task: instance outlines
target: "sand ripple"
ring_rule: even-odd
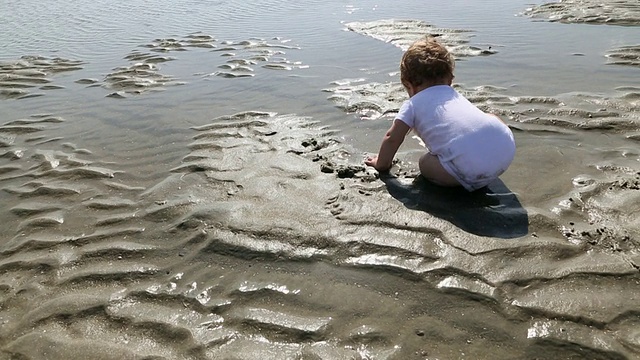
[[[218,117],[196,128],[184,159],[160,182],[147,188],[124,182],[117,165],[96,163],[89,151],[81,151],[59,141],[43,142],[34,149],[27,140],[65,121],[47,114],[10,122],[5,130],[5,149],[24,148],[23,156],[0,158],[7,170],[2,176],[4,196],[11,205],[2,214],[20,221],[0,250],[0,335],[5,353],[41,359],[49,345],[56,349],[49,359],[100,353],[118,358],[321,358],[413,358],[416,353],[454,359],[458,348],[476,358],[531,358],[535,356],[632,357],[638,353],[637,285],[640,265],[637,216],[616,209],[638,209],[640,182],[638,166],[633,161],[596,164],[599,174],[576,176],[573,190],[548,209],[526,209],[501,181],[474,195],[432,188],[400,161],[394,176],[377,178],[373,172],[349,161],[349,149],[336,140],[329,129],[319,127],[308,117],[253,111]],[[463,89],[481,106],[511,114],[513,129],[540,134],[585,130],[577,124],[592,120],[579,111],[554,114],[551,110],[568,106],[565,98],[509,98],[498,88]],[[566,126],[528,122],[543,112],[566,118]],[[637,106],[620,99],[608,99],[611,112],[632,117],[622,110]],[[614,136],[629,131],[626,127],[597,128]],[[38,131],[17,130],[11,126],[38,126]],[[325,171],[329,163],[350,171]],[[520,105],[538,110],[519,114]],[[577,96],[588,103],[596,98]]]
[[[636,141],[640,132],[639,88],[621,88],[612,96],[576,93],[553,96],[511,96],[506,89],[487,86],[472,88],[455,86],[482,109],[501,115],[515,132],[543,141],[548,137],[576,138],[593,132],[616,140],[602,150],[587,142],[573,147],[606,154],[599,161],[586,164],[584,174],[575,174],[569,191],[547,201],[539,208],[522,205],[518,196],[499,180],[474,195],[455,189],[442,189],[424,182],[402,158],[388,177],[362,167],[356,154],[313,118],[251,110],[219,117],[192,129],[192,139],[181,149],[185,157],[158,182],[144,187],[125,176],[118,163],[99,161],[92,152],[50,135],[54,128],[65,126],[67,119],[46,113],[9,121],[0,126],[0,184],[5,205],[0,211],[16,228],[6,230],[0,251],[0,345],[4,355],[17,358],[226,359],[407,359],[430,356],[440,358],[633,358],[640,354],[637,284],[640,280],[639,232],[640,174]],[[182,51],[205,51],[224,60],[215,76],[226,78],[249,77],[261,70],[293,70],[305,67],[283,56],[298,49],[282,39],[222,41],[201,33],[178,39],[158,39],[124,58],[133,64],[113,70],[102,83],[119,97],[161,88],[175,80],[160,74],[159,67]],[[391,119],[406,96],[399,83],[376,84],[357,79],[336,80],[326,91],[341,110],[372,120]],[[493,53],[468,46],[465,32],[434,29],[420,22],[385,21],[349,24],[351,30],[402,46],[426,31],[439,35],[458,57]],[[10,74],[39,80],[18,82],[31,87],[47,75],[20,68]],[[94,87],[99,81],[87,78],[76,82]]]
[[[640,107],[637,88],[618,88],[618,96],[608,98],[591,94],[564,94],[556,97],[544,96],[508,96],[506,89],[491,87],[480,87],[468,89],[458,83],[455,87],[483,110],[504,116],[518,123],[530,125],[539,125],[543,127],[527,126],[530,131],[541,131],[546,125],[546,131],[581,130],[599,130],[625,134],[632,137],[640,128],[640,118],[638,114]],[[400,83],[365,83],[361,80],[344,79],[333,83],[338,85],[324,90],[333,94],[328,98],[336,103],[337,107],[349,113],[355,113],[363,119],[393,118],[406,98],[404,91]]]
[[[158,67],[148,60],[154,58],[147,58],[141,63],[135,63],[129,66],[121,67],[115,69],[105,77],[105,86],[110,89],[115,89],[119,91],[107,95],[110,97],[124,97],[123,93],[128,93],[139,94],[154,89],[161,90],[163,86],[172,82],[173,78],[158,73]]]
[[[563,319],[565,321],[534,321],[528,331],[530,337],[545,345],[578,343],[590,350],[584,356],[616,357],[628,353],[627,334],[632,331],[630,327],[617,325],[636,321],[637,299],[629,290],[638,280],[638,260],[636,252],[640,235],[635,204],[639,195],[640,169],[634,159],[639,152],[622,148],[611,150],[619,160],[591,164],[601,172],[598,176],[575,176],[574,190],[547,212],[529,212],[529,232],[540,238],[540,234],[546,234],[539,245],[520,243],[506,254],[497,249],[481,250],[481,255],[468,248],[469,243],[459,246],[443,233],[433,240],[455,247],[456,251],[436,253],[436,261],[425,262],[405,254],[401,258],[393,256],[361,256],[350,259],[349,263],[358,266],[383,266],[405,273],[433,274],[453,266],[457,275],[442,278],[436,287],[454,293],[463,292],[468,296],[502,304],[503,312],[528,314],[533,318]],[[567,94],[556,97],[504,96],[505,90],[489,86],[469,89],[457,84],[457,89],[483,109],[503,116],[515,131],[523,131],[540,136],[550,136],[554,133],[568,135],[576,131],[598,131],[623,138],[634,138],[640,127],[636,88],[619,88],[618,96],[606,97],[590,94]],[[330,98],[344,111],[357,113],[363,118],[387,118],[391,120],[404,99],[399,84],[364,83],[360,81],[341,80],[338,86],[325,90],[334,93]],[[347,196],[343,200],[337,215],[339,219],[361,224],[380,210],[372,208],[358,196]],[[498,272],[486,272],[481,269],[494,261],[508,257],[517,257],[518,267],[503,268]],[[400,200],[417,197],[408,189],[402,190],[400,183],[383,179],[390,194]],[[431,199],[427,199],[420,207],[421,200],[415,200],[407,207],[424,209],[433,215],[439,214]],[[466,227],[463,219],[448,219],[471,233],[478,230]],[[551,265],[544,259],[552,253],[562,259]],[[585,295],[594,290],[611,296],[592,297]],[[615,336],[597,329],[618,328]],[[385,222],[399,222],[391,215]],[[530,245],[539,250],[525,251]],[[610,283],[612,274],[617,280]],[[382,211],[390,215],[394,211]],[[406,226],[412,224],[403,219]]]
[[[615,25],[636,26],[640,25],[640,6],[637,1],[631,0],[615,0],[606,2],[594,0],[565,0],[560,2],[547,3],[527,9],[524,13],[525,15],[540,18],[545,18],[550,21],[568,23],[606,24]]]
[[[547,3],[530,8],[524,11],[524,15],[536,18],[544,18],[554,22],[571,23],[600,24],[631,26],[640,26],[640,5],[635,1],[620,0],[607,2],[587,0],[570,0],[551,3]],[[640,66],[640,51],[638,45],[628,45],[609,50],[606,55],[608,60],[607,64],[615,65]]]
[[[490,46],[483,48],[468,45],[470,35],[471,31],[451,29],[438,28],[418,20],[404,20],[392,19],[390,20],[381,20],[369,22],[353,22],[345,24],[348,30],[386,42],[391,43],[405,50],[416,40],[426,35],[430,35],[435,37],[449,49],[455,57],[464,57],[495,54],[497,52]]]
[[[285,57],[287,51],[299,49],[297,46],[289,45],[289,40],[274,38],[268,41],[264,39],[254,38],[238,41],[219,40],[210,35],[195,33],[181,39],[173,38],[159,38],[141,47],[148,48],[150,52],[134,50],[124,58],[132,63],[126,66],[116,68],[106,76],[102,85],[107,89],[116,90],[106,96],[113,98],[124,98],[130,95],[137,95],[152,91],[162,91],[167,85],[184,85],[186,82],[178,81],[172,76],[164,75],[159,72],[161,64],[176,60],[176,57],[160,55],[166,53],[176,53],[190,50],[210,51],[222,58],[224,62],[218,66],[219,70],[212,73],[197,73],[193,75],[206,78],[214,76],[224,78],[237,78],[252,77],[256,75],[256,66],[270,70],[284,70],[288,71],[308,68],[299,61],[291,61]],[[94,79],[84,78],[76,81],[76,83],[85,84],[91,87],[96,86],[99,81]]]
[[[52,90],[61,89],[65,87],[50,84],[52,80],[49,77],[58,73],[83,69],[82,68],[83,61],[65,59],[56,57],[52,58],[37,56],[23,56],[20,60],[12,62],[6,62],[0,63],[0,99],[22,99],[45,95],[42,93],[32,93],[27,89],[36,88],[43,90]]]
[[[623,65],[640,67],[640,45],[633,46],[626,46],[610,50],[606,55],[609,61],[608,64],[619,65]]]
[[[374,120],[384,117],[391,117],[397,113],[401,104],[406,98],[406,91],[400,82],[378,83],[365,83],[363,79],[345,79],[332,82],[333,87],[322,89],[326,92],[332,93],[328,99],[335,103],[337,107],[348,113],[356,113],[361,119]]]

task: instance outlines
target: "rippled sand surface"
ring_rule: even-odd
[[[640,87],[628,79],[638,72],[637,49],[623,26],[619,44],[612,49],[607,37],[586,39],[579,52],[569,48],[559,62],[550,61],[557,53],[527,60],[536,41],[497,30],[508,24],[555,33],[558,26],[583,27],[530,20],[550,11],[577,13],[586,1],[536,5],[491,1],[455,25],[455,16],[470,5],[453,1],[450,8],[411,12],[411,5],[331,2],[286,3],[275,1],[264,3],[186,3],[181,7],[136,7],[110,2],[102,29],[90,31],[100,17],[96,8],[80,7],[69,21],[76,34],[38,37],[19,27],[21,2],[14,2],[5,44],[16,55],[0,61],[0,217],[0,359],[635,359],[640,351]],[[434,186],[418,176],[415,161],[424,150],[416,138],[407,139],[390,174],[381,175],[362,165],[363,154],[376,151],[383,134],[406,97],[396,69],[403,48],[426,33],[438,37],[458,59],[455,88],[484,110],[500,115],[513,130],[519,148],[515,162],[501,179],[474,193]],[[636,25],[633,2],[609,2],[605,10],[589,5],[613,24]],[[60,11],[47,2],[37,20]],[[513,72],[523,80],[509,86]],[[499,27],[489,16],[503,19]]]
[[[604,1],[584,0],[564,0],[559,2],[547,2],[531,8],[527,9],[525,13],[533,16],[547,18],[551,21],[574,23],[608,24],[615,25],[638,26],[638,19],[640,19],[640,4],[634,1],[622,0]]]
[[[81,69],[82,61],[64,59],[60,58],[48,58],[40,56],[22,56],[19,60],[0,63],[0,99],[24,99],[32,97],[42,96],[43,93],[29,91],[34,89],[39,90],[48,90],[63,89],[64,87],[59,85],[51,84],[50,76],[56,73],[77,70]]]

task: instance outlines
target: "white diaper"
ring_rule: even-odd
[[[506,171],[514,159],[515,153],[515,143],[512,135],[509,131],[509,136],[493,137],[489,139],[485,139],[482,144],[468,144],[468,146],[475,148],[462,151],[460,155],[445,162],[439,157],[441,164],[446,171],[451,175],[468,191],[473,191],[488,185]]]

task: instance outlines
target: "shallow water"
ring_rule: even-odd
[[[242,359],[585,358],[632,358],[640,353],[639,252],[640,115],[637,50],[639,26],[617,26],[638,11],[634,2],[616,2],[610,24],[586,24],[570,16],[572,6],[598,5],[592,1],[570,2],[569,9],[535,8],[528,2],[495,0],[472,6],[466,1],[406,1],[381,4],[371,1],[171,2],[158,0],[126,2],[5,1],[1,6],[0,39],[0,196],[3,222],[0,226],[0,345],[3,357],[45,359],[92,358]],[[363,153],[373,152],[404,96],[396,74],[403,46],[426,27],[439,34],[458,57],[455,86],[479,106],[504,118],[515,132],[519,152],[510,170],[484,193],[469,196],[415,181],[415,160],[423,150],[413,138],[404,144],[395,177],[380,179],[360,166]]]

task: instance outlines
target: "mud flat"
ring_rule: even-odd
[[[526,210],[504,183],[498,182],[475,194],[438,188],[416,178],[416,172],[400,163],[391,175],[378,178],[375,173],[347,160],[349,152],[330,132],[307,117],[252,111],[215,118],[208,124],[193,128],[193,139],[182,162],[163,181],[146,188],[122,182],[116,163],[106,167],[92,161],[90,152],[52,141],[24,151],[23,157],[4,156],[3,191],[15,205],[3,210],[5,218],[20,219],[12,239],[2,244],[2,351],[13,356],[40,357],[47,348],[56,349],[53,359],[101,354],[110,358],[251,358],[276,353],[287,358],[408,358],[424,356],[455,357],[461,352],[479,358],[531,357],[546,354],[600,358],[632,357],[638,347],[637,316],[639,268],[637,218],[616,209],[639,210],[640,176],[631,168],[606,167],[600,177],[576,179],[576,186],[555,212]],[[0,126],[10,155],[37,132],[62,123],[47,115]]]
[[[319,117],[245,109],[160,130],[149,144],[175,143],[174,154],[160,154],[145,143],[131,146],[129,167],[117,156],[99,155],[104,144],[118,138],[97,129],[82,146],[64,137],[77,117],[45,112],[1,121],[0,132],[0,217],[3,222],[0,250],[0,357],[11,359],[458,359],[632,359],[640,356],[640,219],[640,87],[620,87],[606,95],[580,91],[549,96],[513,96],[509,88],[455,84],[456,88],[479,107],[502,117],[514,131],[519,148],[515,163],[502,178],[476,193],[440,188],[419,178],[413,159],[425,149],[409,138],[390,174],[379,174],[361,164],[362,153],[343,141],[341,135]],[[158,38],[125,55],[124,82],[108,76],[102,81],[93,73],[76,81],[78,85],[114,89],[124,96],[144,94],[182,80],[170,75],[170,64],[191,50],[219,59],[218,70],[193,76],[248,84],[259,79],[260,71],[304,69],[304,64],[283,57],[300,49],[279,38],[224,41],[199,33],[181,38]],[[387,125],[406,97],[398,80],[380,84],[357,76],[328,82],[320,98],[330,110]],[[419,21],[383,21],[349,24],[351,31],[403,47],[426,31],[438,37],[460,57],[487,55],[484,45],[472,49],[470,32],[434,28]],[[7,84],[33,85],[50,78],[47,66],[75,69],[79,63],[44,59],[44,71],[29,57],[23,65],[6,65]],[[145,163],[159,175],[151,179],[131,174]],[[120,102],[103,99],[108,105],[144,101],[144,95]],[[177,158],[167,169],[157,159],[164,156]],[[38,71],[24,80],[13,81],[23,70]]]

